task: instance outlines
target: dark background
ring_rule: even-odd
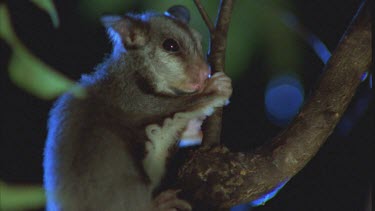
[[[370,173],[373,165],[371,157],[372,148],[370,144],[374,138],[373,103],[367,104],[372,92],[366,80],[361,86],[350,107],[345,118],[354,125],[348,133],[339,133],[340,126],[309,164],[286,185],[275,198],[271,200],[264,206],[252,209],[259,211],[274,210],[339,211],[364,211],[370,187]],[[57,1],[56,6],[62,23],[58,29],[51,27],[49,17],[28,1],[8,1],[8,5],[11,12],[11,17],[17,34],[27,47],[37,56],[69,77],[75,80],[84,72],[90,72],[94,66],[101,62],[104,55],[110,52],[110,45],[100,24],[82,21],[75,1]],[[0,41],[1,48],[0,79],[1,90],[0,95],[1,112],[0,179],[6,182],[16,184],[42,184],[42,158],[48,112],[53,102],[38,99],[15,86],[8,78],[6,68],[11,50],[4,42]],[[234,81],[234,91],[229,108],[225,108],[223,140],[233,149],[251,150],[268,140],[283,129],[266,120],[264,108],[264,90],[268,80],[264,73],[247,71],[239,80]],[[361,0],[342,1],[338,0],[319,0],[299,1],[295,0],[295,14],[303,24],[325,42],[330,50],[334,50],[340,38],[356,11]],[[302,79],[305,85],[305,93],[310,93],[321,72],[323,65],[314,52],[306,47],[304,51],[303,62],[305,71]],[[255,58],[250,68],[262,68],[262,56]]]

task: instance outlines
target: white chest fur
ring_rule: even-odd
[[[155,124],[148,125],[146,128],[146,134],[150,141],[147,141],[145,145],[147,154],[143,162],[144,168],[151,181],[153,189],[159,183],[165,172],[166,164],[166,159],[169,153],[169,149],[174,146],[179,138],[178,136],[179,132],[185,128],[187,124],[190,119],[185,117],[188,115],[181,113],[176,113],[173,118],[169,118],[165,119],[162,126]]]

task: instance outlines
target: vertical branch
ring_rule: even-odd
[[[225,55],[227,40],[227,35],[233,7],[233,0],[222,0],[220,6],[218,17],[217,17],[215,29],[213,35],[211,35],[212,38],[210,42],[210,48],[208,56],[208,60],[211,66],[213,72],[223,72],[225,68]]]
[[[196,5],[207,25],[210,31],[210,49],[208,55],[208,61],[211,67],[212,73],[219,72],[224,72],[225,66],[225,55],[227,39],[227,35],[233,7],[234,0],[222,0],[220,4],[218,17],[217,15],[215,28],[212,29],[210,23],[209,18],[207,14],[204,10],[199,0],[194,0]],[[215,113],[206,120],[203,125],[203,145],[214,145],[219,143],[220,139],[222,124],[222,108],[215,110]]]

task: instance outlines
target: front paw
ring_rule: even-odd
[[[168,190],[166,191],[161,193],[153,199],[152,211],[172,211],[170,210],[177,211],[191,211],[192,209],[191,205],[187,202],[183,200],[179,199],[178,200],[177,194],[180,190]]]
[[[232,89],[231,80],[225,73],[221,72],[216,72],[208,81],[206,87],[203,92],[207,94],[209,94],[214,95],[217,99],[222,101],[222,105],[221,106],[225,105],[229,102],[228,100],[230,97],[232,93]]]

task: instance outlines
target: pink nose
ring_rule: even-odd
[[[190,76],[190,82],[187,84],[185,84],[186,88],[192,91],[200,91],[204,88],[205,82],[206,80],[210,78],[211,74],[211,71],[208,65],[204,62],[198,62],[200,63],[195,63],[195,65],[191,66],[190,71],[191,69]]]

